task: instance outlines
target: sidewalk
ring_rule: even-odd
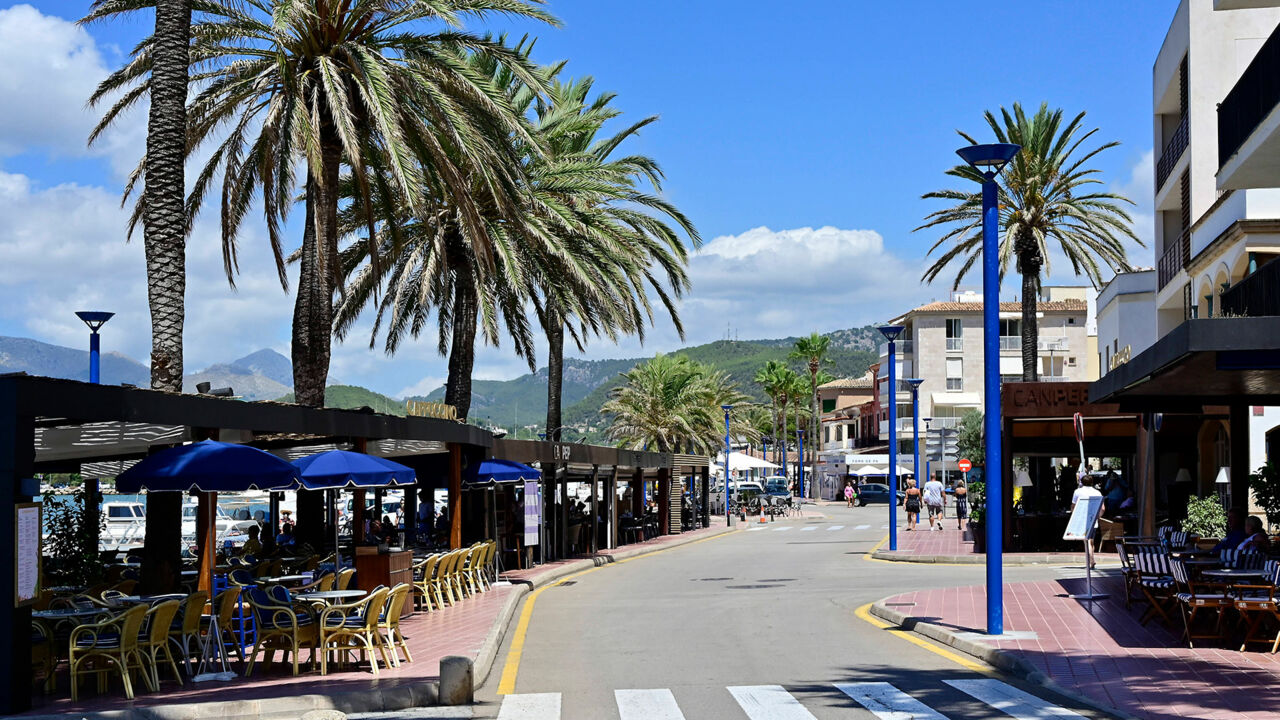
[[[886,598],[872,607],[872,614],[966,652],[1003,669],[1129,715],[1152,720],[1199,719],[1211,720],[1276,718],[1280,702],[1280,656],[1254,651],[1245,652],[1209,647],[1187,648],[1179,636],[1181,628],[1171,632],[1154,619],[1145,627],[1137,624],[1141,605],[1125,611],[1123,581],[1113,574],[1094,578],[1095,592],[1109,592],[1111,598],[1090,604],[1070,599],[1064,595],[1084,592],[1084,578],[1007,585],[1005,591],[1004,640],[986,636],[985,590],[984,586],[917,591]]]
[[[264,665],[261,654],[250,679],[240,676],[231,681],[178,685],[162,674],[161,692],[148,692],[140,681],[135,683],[135,701],[126,700],[116,680],[105,694],[98,694],[92,680],[82,682],[79,702],[71,702],[67,674],[60,671],[57,690],[51,695],[33,694],[33,710],[15,717],[25,720],[50,720],[69,716],[89,720],[193,720],[214,717],[224,720],[294,719],[311,710],[334,709],[349,713],[394,711],[437,704],[440,660],[448,656],[466,656],[474,662],[473,686],[478,687],[486,680],[511,619],[526,593],[578,571],[630,557],[644,555],[728,532],[722,518],[712,518],[711,528],[670,535],[577,559],[548,563],[528,570],[505,572],[491,590],[432,613],[417,613],[401,623],[414,661],[397,668],[381,668],[376,680],[367,668],[324,675],[301,664],[299,677],[293,677],[288,663]],[[234,660],[231,668],[239,674],[244,669]],[[309,658],[309,651],[303,651],[302,660]]]
[[[907,532],[904,527],[898,530],[898,551],[891,551],[884,547],[877,549],[871,556],[876,559],[903,562],[965,564],[985,564],[986,558],[985,553],[975,553],[973,540],[964,540],[964,532],[956,529],[954,517],[946,519],[943,531],[929,531],[926,519],[923,529]],[[1004,553],[1003,565],[1084,565],[1085,555],[1082,548],[1079,553]],[[1097,553],[1094,562],[1100,565],[1117,563],[1118,559],[1114,553]]]

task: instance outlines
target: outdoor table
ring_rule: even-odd
[[[1172,551],[1174,555],[1194,557],[1201,556],[1212,555],[1214,551],[1211,549],[1190,549],[1178,550]]]
[[[79,593],[87,589],[87,586],[71,586],[56,586],[45,588],[50,592],[57,594],[72,594]]]
[[[306,581],[310,576],[297,574],[259,578],[260,582],[264,584],[286,585]]]
[[[68,619],[76,619],[99,616],[105,614],[111,614],[110,609],[100,608],[89,608],[85,609],[73,608],[42,610],[32,611],[32,617],[41,620],[56,621]]]
[[[184,594],[178,593],[171,593],[169,594],[141,595],[130,595],[118,597],[110,601],[113,605],[134,604],[153,604],[169,600],[180,600],[188,597]]]
[[[333,590],[329,591],[319,591],[303,593],[296,596],[298,600],[309,601],[316,600],[328,603],[339,603],[344,600],[349,600],[364,597],[367,593],[362,590]]]
[[[1204,570],[1201,574],[1209,577],[1222,578],[1226,580],[1261,577],[1266,574],[1260,570],[1236,569],[1217,569],[1215,570]]]

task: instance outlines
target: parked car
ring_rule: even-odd
[[[858,489],[858,502],[860,506],[865,506],[872,503],[882,503],[887,504],[889,501],[889,486],[879,483],[867,483],[861,485]],[[903,505],[905,500],[905,492],[897,491],[897,505]]]
[[[764,490],[768,495],[786,498],[790,497],[791,493],[787,479],[782,477],[773,477],[765,479]]]
[[[736,501],[740,501],[746,498],[765,494],[765,489],[760,483],[753,481],[743,481],[735,480],[730,484]],[[725,508],[724,487],[723,482],[713,486],[710,493],[710,505],[712,513],[723,513]]]

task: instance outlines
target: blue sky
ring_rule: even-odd
[[[565,23],[560,30],[497,20],[485,28],[538,35],[536,60],[570,59],[567,74],[595,76],[597,89],[614,91],[627,117],[661,116],[630,149],[656,157],[667,172],[666,194],[695,221],[708,245],[690,264],[695,285],[682,310],[690,342],[712,341],[731,329],[745,339],[828,330],[882,320],[917,302],[946,295],[947,286],[920,287],[930,235],[910,232],[933,207],[918,196],[946,184],[942,172],[955,161],[956,127],[984,136],[981,112],[1018,101],[1032,107],[1045,100],[1070,112],[1085,110],[1099,137],[1123,143],[1097,160],[1103,182],[1137,200],[1137,231],[1150,238],[1151,67],[1176,6],[1174,0],[991,2],[714,2],[557,0],[549,6]],[[140,243],[126,245],[118,197],[121,182],[140,152],[146,114],[136,113],[98,149],[86,150],[82,141],[95,116],[83,103],[104,72],[114,69],[145,28],[139,23],[113,23],[82,30],[69,24],[89,3],[64,0],[0,6],[0,93],[15,100],[0,119],[0,257],[0,332],[79,346],[84,332],[70,311],[94,303],[121,313],[103,338],[106,345],[144,361],[149,344]],[[220,277],[215,218],[208,216],[191,239],[187,362],[189,371],[267,346],[287,353],[291,299],[275,284],[260,234],[245,239],[248,269],[233,293]],[[368,349],[363,335],[335,348],[334,376],[393,394],[429,389],[444,377],[445,364],[428,338],[391,359]],[[681,344],[669,324],[660,321],[643,348],[633,341],[588,347],[587,357],[645,355]],[[481,352],[477,377],[510,377],[526,370],[506,347]],[[1133,253],[1133,264],[1151,265],[1150,248]],[[1082,282],[1055,274],[1056,283]]]

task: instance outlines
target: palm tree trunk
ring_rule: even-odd
[[[778,399],[776,395],[771,397],[773,405],[773,432],[774,450],[773,461],[777,464],[779,457],[778,441],[780,436],[779,430],[780,424],[780,413]]]
[[[455,230],[450,233],[448,244],[449,261],[455,272],[452,330],[445,398],[446,403],[455,407],[459,419],[466,420],[471,400],[472,376],[474,362],[476,327],[478,308],[473,270],[469,254],[459,233]]]
[[[562,421],[562,396],[564,332],[563,319],[554,300],[548,300],[546,312],[546,331],[549,348],[548,361],[548,386],[546,428],[547,439],[556,442],[560,441]]]
[[[1018,260],[1018,267],[1022,280],[1022,299],[1021,303],[1022,321],[1022,333],[1021,338],[1023,382],[1035,382],[1038,376],[1038,335],[1037,306],[1040,273],[1043,262],[1038,246],[1024,231],[1015,242],[1015,250]]]
[[[186,149],[186,103],[188,90],[191,8],[190,0],[158,0],[156,7],[144,188],[144,250],[148,282],[148,302],[152,323],[151,388],[181,393],[183,380],[183,339],[185,283],[185,246],[184,165]],[[147,504],[151,520],[144,535],[144,553],[149,561],[143,565],[141,591],[151,593],[166,592],[175,588],[181,543],[180,498],[177,493],[149,494]]]
[[[324,269],[321,256],[324,251],[322,221],[318,216],[326,214],[320,209],[325,195],[314,177],[308,174],[305,207],[306,221],[300,258],[300,269],[293,321],[292,357],[296,403],[312,407],[323,407],[329,358],[332,318],[332,297],[331,274]]]
[[[809,454],[816,460],[810,466],[816,466],[818,442],[818,416],[817,411],[818,405],[817,386],[816,382],[819,365],[818,360],[812,360],[809,365],[811,376],[811,415],[809,424],[810,448]],[[811,488],[810,489],[809,497],[815,496]],[[804,463],[803,456],[800,462]],[[812,489],[812,480],[809,484]]]
[[[781,463],[784,477],[787,476],[788,459],[787,455],[788,437],[788,429],[787,427],[789,398],[784,395],[782,401],[782,421],[779,446],[782,454],[782,461]]]

